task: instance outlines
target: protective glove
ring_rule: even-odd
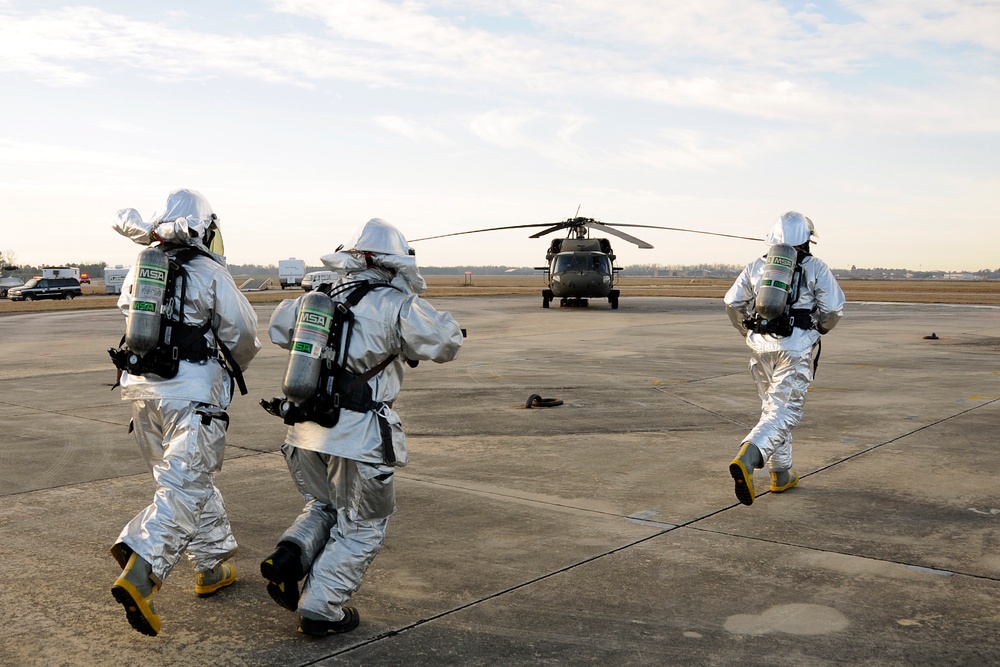
[[[143,221],[139,213],[134,208],[129,208],[118,211],[113,225],[113,229],[122,235],[141,245],[149,245],[152,241],[152,234],[153,224]]]
[[[193,227],[188,219],[182,218],[167,222],[145,222],[134,208],[128,208],[118,211],[113,227],[116,231],[136,243],[142,245],[149,245],[154,242],[160,241],[183,245],[192,245],[196,243],[198,238],[197,226]]]

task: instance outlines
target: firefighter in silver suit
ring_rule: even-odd
[[[778,494],[798,484],[798,475],[792,468],[792,429],[801,421],[806,393],[814,377],[819,358],[821,335],[828,333],[842,317],[845,297],[833,274],[824,262],[810,254],[810,240],[816,235],[812,220],[792,210],[779,217],[764,240],[770,248],[783,243],[797,251],[797,290],[788,296],[789,312],[796,315],[782,334],[753,329],[755,300],[766,279],[766,257],[758,258],[745,267],[723,299],[734,327],[745,337],[751,352],[749,368],[762,403],[760,420],[743,439],[738,454],[729,466],[738,500],[749,506],[755,498],[753,471],[767,464],[770,471],[770,490]]]
[[[426,288],[406,239],[395,227],[377,218],[364,224],[342,251],[322,257],[322,263],[341,277],[325,291],[342,307],[362,282],[378,285],[352,306],[353,326],[343,357],[345,368],[367,383],[368,405],[339,411],[339,420],[330,428],[308,420],[290,424],[282,450],[293,480],[306,503],[301,513],[280,538],[276,550],[260,564],[269,594],[279,605],[300,614],[299,631],[307,635],[322,636],[353,630],[360,622],[357,610],[346,604],[362,583],[362,576],[383,545],[388,519],[396,511],[393,472],[407,463],[406,442],[397,413],[391,407],[400,390],[405,364],[426,360],[442,363],[456,358],[464,335],[450,313],[438,311],[419,295]],[[269,327],[270,341],[289,350],[303,297],[281,302],[272,315]]]
[[[222,466],[228,417],[225,411],[232,399],[234,371],[242,386],[242,374],[259,350],[256,314],[226,268],[218,220],[207,200],[194,190],[173,191],[148,222],[133,209],[120,210],[113,228],[140,245],[162,248],[167,256],[184,257],[184,289],[171,300],[174,311],[182,315],[177,327],[195,332],[180,353],[173,377],[166,378],[153,372],[120,372],[122,398],[131,402],[132,423],[139,448],[154,478],[155,492],[152,502],[124,527],[110,551],[124,570],[111,589],[115,599],[125,607],[127,619],[137,631],[153,636],[160,631],[160,620],[150,601],[185,551],[196,569],[195,593],[205,597],[236,581],[235,567],[224,562],[236,553],[237,547],[223,501],[213,479]],[[118,304],[128,321],[136,279],[135,266],[125,278]]]

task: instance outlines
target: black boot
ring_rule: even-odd
[[[261,562],[260,568],[262,576],[267,580],[267,592],[278,605],[293,612],[297,609],[299,597],[298,583],[304,576],[301,560],[301,550],[296,544],[289,542],[281,542],[273,553]]]
[[[356,609],[352,607],[342,607],[343,617],[340,621],[331,621],[324,619],[318,619],[302,616],[300,621],[299,632],[310,636],[322,636],[345,633],[357,628],[360,622],[360,616]]]

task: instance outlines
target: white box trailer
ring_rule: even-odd
[[[48,279],[59,278],[73,278],[79,281],[80,279],[80,271],[78,267],[73,267],[60,266],[56,267],[46,267],[42,268],[42,278]]]
[[[122,289],[123,282],[130,268],[118,265],[114,267],[105,267],[103,271],[104,287],[105,294],[120,294]]]
[[[293,258],[282,260],[279,261],[279,282],[282,290],[289,286],[292,287],[299,286],[305,273],[305,261]]]

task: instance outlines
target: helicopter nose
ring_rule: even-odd
[[[594,279],[586,273],[580,272],[580,273],[563,277],[563,281],[570,289],[585,289],[592,288],[596,286]]]

